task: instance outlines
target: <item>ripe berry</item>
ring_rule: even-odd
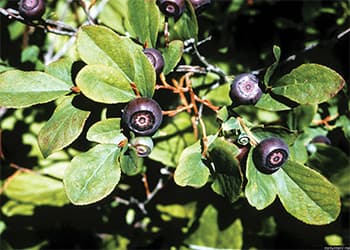
[[[258,170],[262,172],[267,174],[271,174],[278,170],[287,160],[289,156],[289,150],[287,144],[282,140],[278,138],[271,137],[263,140],[254,148],[253,155],[253,161]]]
[[[152,137],[143,136],[145,137],[138,137],[132,138],[130,142],[130,146],[136,150],[136,154],[140,157],[147,157],[152,151],[154,146],[153,141],[151,138]]]
[[[319,136],[315,136],[306,146],[307,151],[311,154],[315,153],[317,151],[317,147],[316,147],[315,143],[319,143],[329,145],[331,145],[331,142],[329,138],[325,136],[321,135],[317,135]]]
[[[176,19],[178,19],[181,15],[183,12],[185,8],[185,0],[157,0],[157,3],[160,9],[163,14],[169,17],[173,17]]]
[[[37,20],[41,19],[41,18],[45,12],[45,1],[43,0],[21,0],[19,3],[19,14],[23,17],[29,20]]]
[[[192,5],[195,10],[195,11],[199,11],[203,9],[205,7],[211,3],[211,0],[190,0]]]
[[[159,74],[162,72],[164,65],[164,60],[162,54],[157,50],[153,48],[147,48],[143,50],[143,52],[147,57],[153,66],[157,74]]]
[[[154,100],[150,98],[137,98],[132,101],[128,103],[124,110],[122,115],[122,119],[123,127],[127,130],[134,132],[136,135],[145,136],[151,135],[155,133],[160,126],[162,122],[163,114],[162,116],[162,111],[158,103]]]
[[[229,94],[231,99],[234,106],[253,104],[256,104],[259,99],[260,99],[262,95],[262,91],[259,86],[259,82],[258,78],[254,75],[249,73],[245,73],[243,74],[237,75],[233,82],[232,82]]]
[[[321,135],[317,135],[319,136],[315,136],[310,142],[311,143],[321,143],[329,145],[331,145],[331,142],[329,138],[325,136]]]

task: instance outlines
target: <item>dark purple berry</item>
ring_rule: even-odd
[[[197,12],[201,10],[211,3],[211,0],[190,0],[193,7]]]
[[[143,50],[143,52],[147,57],[153,66],[157,74],[159,74],[162,72],[164,65],[164,60],[162,54],[157,50],[153,48],[147,48]]]
[[[319,136],[316,136],[312,139],[310,143],[321,143],[329,145],[331,145],[331,142],[329,138],[325,136],[321,135],[317,135]]]
[[[178,19],[181,15],[183,12],[185,8],[185,0],[157,0],[157,3],[160,9],[163,14],[169,17],[173,17],[176,19]]]
[[[287,144],[282,140],[278,138],[271,137],[263,140],[254,148],[253,153],[253,161],[258,170],[262,172],[267,174],[271,174],[278,170],[287,160],[289,156],[289,150]]]
[[[259,86],[259,82],[258,78],[254,75],[249,73],[245,73],[236,76],[231,85],[230,91],[229,94],[231,99],[234,106],[254,104],[256,104],[261,97],[262,95],[262,91],[260,87]]]
[[[150,98],[137,98],[132,101],[128,103],[124,110],[122,115],[122,119],[123,127],[130,131],[134,132],[136,135],[145,136],[154,134],[160,126],[162,122],[163,114],[162,116],[162,111],[158,103],[154,100]]]
[[[21,0],[19,3],[19,14],[23,17],[29,20],[37,20],[41,19],[41,18],[45,12],[45,1],[43,0]]]

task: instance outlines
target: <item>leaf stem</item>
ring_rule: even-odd
[[[258,141],[255,137],[251,131],[246,125],[244,121],[241,117],[238,116],[236,119],[237,119],[241,127],[245,133],[246,133],[250,140],[250,144],[254,147],[258,145]]]

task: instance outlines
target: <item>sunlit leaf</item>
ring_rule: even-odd
[[[200,142],[198,142],[186,148],[182,153],[180,157],[179,162],[174,174],[174,182],[180,186],[186,186],[199,187],[203,186],[207,182],[209,175],[209,169],[202,161],[201,147]]]
[[[337,218],[340,212],[340,197],[337,188],[330,183],[327,179],[315,171],[300,164],[289,160],[282,169],[273,176],[276,184],[278,196],[286,210],[295,217],[307,224],[322,225],[332,222]]]
[[[36,205],[62,206],[68,203],[68,200],[64,191],[63,184],[62,182],[53,178],[46,177],[36,173],[23,173],[25,172],[13,176],[6,186],[5,191],[5,195],[14,200],[25,203]]]
[[[164,65],[163,73],[166,75],[172,71],[181,59],[183,52],[184,45],[182,41],[180,40],[175,40],[170,42],[167,48],[165,48],[162,54],[163,57],[165,62]]]
[[[0,74],[0,106],[15,108],[21,108],[31,106],[35,104],[45,103],[53,100],[70,92],[72,85],[65,82],[46,73],[37,71],[29,72],[17,70],[10,70]]]
[[[135,34],[142,44],[149,44],[150,47],[155,47],[156,45],[160,20],[160,13],[157,5],[155,0],[148,0],[144,1],[134,0],[127,1],[128,7],[128,17],[130,24],[133,29]]]
[[[87,65],[81,70],[79,72],[76,79],[77,85],[84,95],[93,100],[97,102],[105,103],[110,104],[127,102],[135,98],[135,95],[131,87],[131,83],[120,70],[114,67],[103,65]]]
[[[81,133],[83,129],[84,124],[90,113],[89,111],[84,111],[77,108],[72,104],[72,99],[75,97],[67,97],[58,105],[55,111],[51,117],[46,123],[40,131],[38,137],[38,141],[42,154],[46,157],[54,152],[58,151],[62,149],[73,142]]]
[[[204,248],[217,249],[241,249],[243,245],[243,227],[242,223],[240,219],[235,219],[230,225],[225,228],[220,228],[218,225],[218,221],[221,214],[211,205],[206,207],[203,213],[199,219],[199,223],[198,227],[185,241],[188,245],[190,249],[200,249]]]
[[[73,204],[82,205],[90,204],[98,201],[104,198],[113,191],[119,181],[121,172],[117,158],[120,152],[120,148],[113,144],[99,144],[88,151],[84,153],[80,154],[73,158],[70,166],[65,170],[64,183],[66,192],[68,197]]]
[[[129,38],[120,36],[108,28],[101,26],[84,26],[78,31],[77,44],[77,48],[80,56],[85,63],[90,64],[100,64],[108,66],[115,67],[118,71],[123,73],[123,78],[127,79],[127,81],[135,83],[142,96],[147,97],[152,97],[153,95],[155,82],[155,72],[153,67],[146,56],[142,53],[142,47],[138,45]]]
[[[316,64],[303,64],[278,80],[276,85],[272,89],[273,93],[289,98],[291,100],[301,104],[315,104],[324,102],[336,95],[343,87],[346,81],[336,72],[328,67]]]
[[[103,144],[114,144],[118,145],[118,144],[126,139],[126,138],[122,133],[122,131],[120,127],[120,118],[110,118],[98,122],[91,126],[87,133],[87,139],[91,141],[97,142]]]

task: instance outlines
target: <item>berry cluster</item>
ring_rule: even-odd
[[[253,162],[257,169],[263,173],[267,174],[271,174],[275,172],[285,164],[288,159],[289,155],[289,150],[287,144],[282,140],[278,138],[272,137],[263,139],[259,144],[257,144],[253,151]],[[259,85],[260,85],[259,79],[254,75],[250,73],[246,73],[237,75],[231,84],[230,89],[229,95],[232,101],[232,106],[235,107],[242,105],[253,105],[257,103],[261,97],[263,93]],[[247,140],[247,135],[244,134],[238,138],[238,143],[244,146],[248,144]]]

